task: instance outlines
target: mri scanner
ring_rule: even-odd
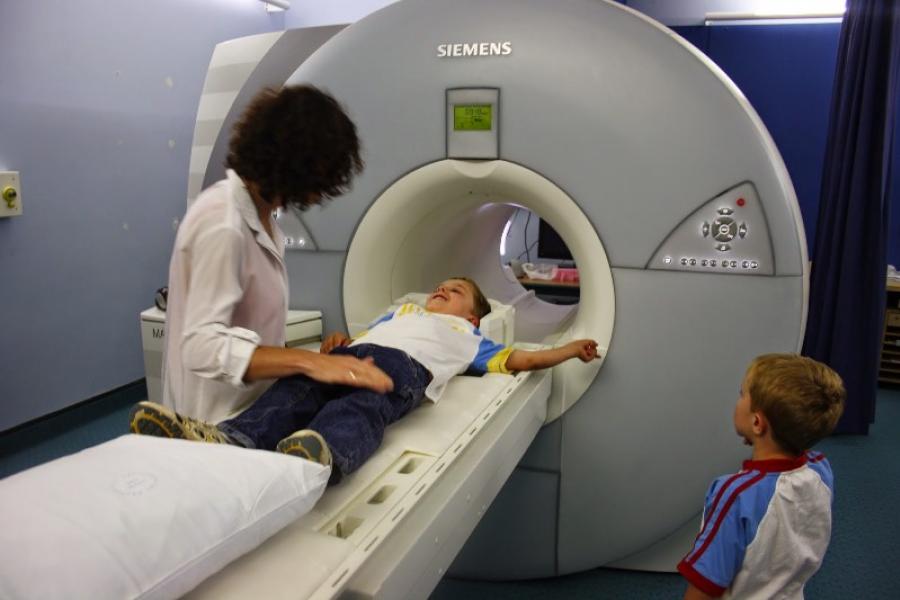
[[[328,492],[310,513],[200,586],[191,597],[425,597],[443,575],[497,579],[548,577],[604,566],[671,571],[699,526],[697,513],[710,478],[733,469],[746,453],[732,430],[731,415],[746,364],[758,353],[799,350],[805,326],[808,273],[805,237],[791,181],[772,139],[747,100],[720,69],[673,32],[628,8],[600,0],[404,0],[350,25],[291,30],[220,43],[213,54],[198,112],[190,169],[189,200],[220,177],[231,125],[261,86],[310,82],[339,97],[358,127],[368,165],[349,193],[327,207],[279,217],[287,239],[293,304],[323,309],[328,330],[360,327],[406,293],[426,291],[444,278],[462,274],[475,278],[490,298],[512,308],[506,330],[517,343],[552,344],[583,336],[597,339],[605,356],[588,366],[572,360],[549,371],[456,378],[441,403],[419,409],[388,430],[384,445],[362,469]],[[571,307],[546,304],[505,275],[498,250],[505,225],[517,207],[526,207],[550,223],[569,247],[581,274],[580,303]]]

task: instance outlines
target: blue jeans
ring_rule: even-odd
[[[361,344],[350,347],[337,347],[330,353],[356,356],[360,358],[372,357],[376,365],[392,378],[395,388],[389,393],[380,393],[367,389],[321,383],[302,375],[279,379],[247,409],[236,417],[218,424],[218,428],[239,444],[249,448],[274,450],[280,440],[301,429],[311,429],[323,436],[332,453],[334,465],[344,474],[349,474],[361,466],[380,446],[386,426],[398,420],[420,404],[431,378],[430,372],[403,351],[371,344]]]

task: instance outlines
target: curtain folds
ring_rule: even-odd
[[[845,433],[866,433],[875,416],[875,400],[885,304],[886,253],[890,206],[889,197],[895,109],[897,102],[897,73],[900,54],[900,3],[893,0],[849,0],[841,31],[830,117],[811,275],[808,323],[803,353],[832,366],[843,377],[848,393],[846,408],[837,431]]]

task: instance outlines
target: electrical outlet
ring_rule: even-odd
[[[5,217],[20,216],[22,213],[22,201],[21,186],[18,172],[12,171],[0,171],[0,217]]]

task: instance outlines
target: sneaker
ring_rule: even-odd
[[[214,425],[195,419],[183,416],[164,406],[148,401],[138,403],[132,410],[130,416],[130,431],[139,434],[224,444],[233,444],[232,440]]]
[[[278,444],[276,450],[282,453],[299,457],[328,466],[332,466],[332,456],[327,444],[322,436],[314,430],[300,430],[281,440]]]

